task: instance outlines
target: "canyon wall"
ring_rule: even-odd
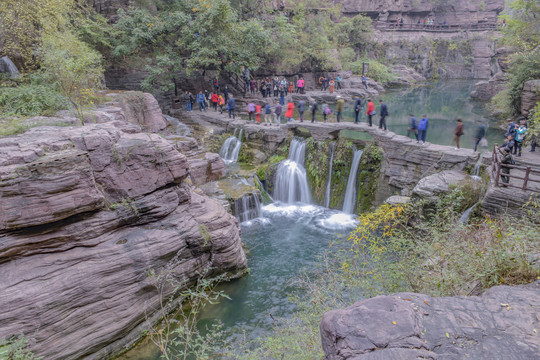
[[[494,22],[499,14],[504,8],[504,0],[450,0],[446,1],[426,0],[382,0],[378,1],[366,0],[342,0],[342,12],[346,15],[366,14],[375,20],[394,20],[399,17],[403,17],[405,23],[411,23],[416,24],[418,20],[422,21],[427,17],[434,18],[435,22],[442,23],[446,20],[447,24],[455,24],[459,25],[489,21]]]
[[[185,180],[190,174],[189,160],[163,137],[147,131],[164,129],[165,122],[154,98],[147,94],[128,101],[117,101],[85,115],[85,126],[65,126],[79,122],[68,114],[48,120],[64,126],[42,126],[31,129],[23,134],[0,139],[0,269],[3,279],[0,283],[0,339],[23,333],[34,342],[32,349],[36,355],[49,359],[105,359],[132,343],[161,316],[157,312],[161,298],[155,276],[148,275],[151,269],[176,280],[184,287],[190,286],[202,276],[225,274],[232,277],[242,274],[246,267],[246,258],[242,248],[238,223],[219,203],[195,192]],[[165,284],[163,296],[168,297],[173,289]]]

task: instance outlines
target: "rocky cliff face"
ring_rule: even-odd
[[[143,329],[156,320],[153,315],[159,303],[159,295],[147,270],[165,271],[188,287],[200,276],[226,273],[233,276],[244,271],[246,260],[241,244],[237,220],[215,201],[197,194],[184,181],[190,174],[188,159],[163,137],[142,130],[122,107],[111,105],[89,114],[94,123],[78,127],[37,127],[24,134],[0,139],[0,272],[4,280],[0,283],[0,338],[22,333],[36,341],[32,351],[47,359],[103,359],[137,339]],[[144,116],[146,127],[162,128],[159,107]]]
[[[461,24],[476,23],[480,21],[490,21],[494,22],[498,15],[504,8],[504,0],[451,0],[444,2],[429,0],[384,0],[380,1],[364,0],[342,0],[342,12],[347,15],[353,15],[364,13],[374,19],[385,20],[392,20],[398,17],[403,17],[405,23],[411,23],[416,24],[418,20],[422,20],[427,17],[434,18],[439,24],[446,20],[448,24]]]
[[[500,286],[489,289],[481,297],[471,296],[433,298],[426,295],[411,293],[403,293],[387,296],[381,296],[361,301],[347,308],[328,312],[323,317],[321,324],[322,346],[327,360],[368,360],[383,359],[387,360],[418,359],[463,359],[467,358],[483,360],[500,359],[537,359],[540,349],[540,342],[537,332],[540,322],[538,315],[540,311],[540,282],[524,286]]]

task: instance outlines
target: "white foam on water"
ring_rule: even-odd
[[[331,230],[340,230],[350,228],[354,228],[358,223],[357,216],[353,214],[349,214],[341,212],[330,215],[330,217],[318,220],[318,225],[324,228]]]
[[[295,216],[301,216],[310,215],[314,216],[323,213],[324,208],[314,205],[305,204],[301,203],[293,204],[285,204],[278,202],[276,202],[271,204],[267,205],[262,208],[263,214],[274,215],[281,215],[290,217]]]

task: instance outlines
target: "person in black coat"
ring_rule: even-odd
[[[383,127],[385,131],[387,130],[386,121],[387,120],[385,120],[388,115],[388,112],[387,105],[382,99],[378,101],[381,103],[380,108],[380,116],[379,129],[383,129]]]

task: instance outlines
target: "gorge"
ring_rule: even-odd
[[[329,360],[429,358],[528,359],[538,354],[540,249],[539,227],[540,159],[528,146],[538,139],[540,105],[535,37],[522,35],[538,24],[522,20],[521,0],[509,6],[502,0],[295,1],[177,0],[172,1],[70,0],[44,2],[9,0],[0,11],[0,269],[0,359],[79,359],[156,360],[161,358],[258,360],[262,359]],[[530,126],[522,150],[507,167],[497,149],[510,132],[510,120]],[[429,119],[426,142],[418,141],[416,125],[422,117]],[[378,128],[382,108],[378,100],[388,105],[387,131]],[[376,104],[371,127],[365,108],[369,98]],[[461,148],[454,138],[457,118],[462,118]]]

